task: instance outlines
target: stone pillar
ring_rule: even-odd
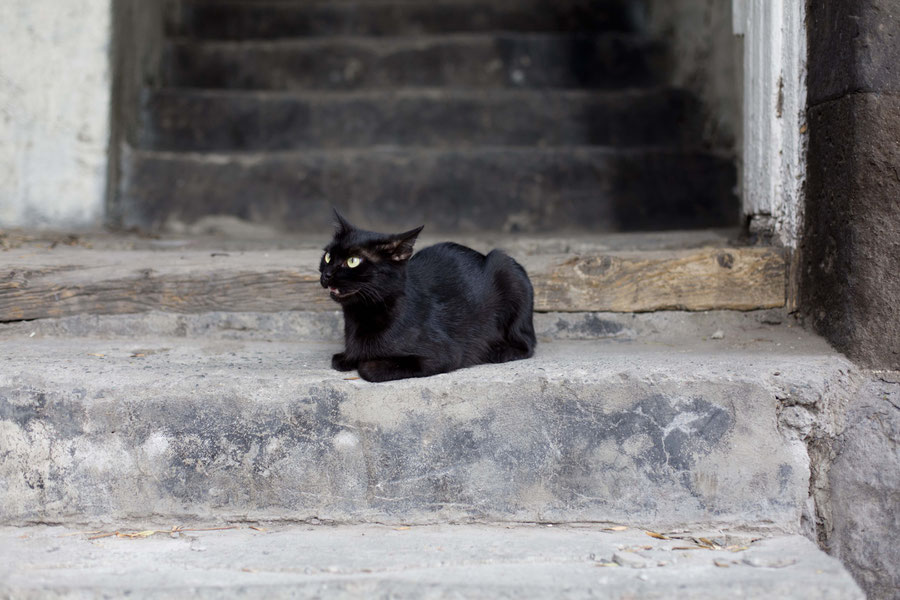
[[[872,599],[897,598],[900,524],[897,511],[900,504],[900,373],[900,279],[900,68],[900,4],[895,0],[808,0],[809,67],[808,94],[809,147],[806,209],[799,271],[800,307],[809,324],[860,365],[876,369],[857,395],[849,398],[846,428],[831,444],[833,463],[828,466],[830,524],[826,526],[824,540],[828,550],[840,558]]]
[[[812,326],[843,352],[864,366],[886,369],[900,369],[900,67],[900,4],[895,0],[809,0],[809,139],[807,203],[800,278],[800,303]]]

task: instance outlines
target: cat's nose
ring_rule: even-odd
[[[322,273],[320,278],[320,282],[323,288],[324,287],[329,287],[329,284],[331,280],[331,274],[326,273]]]

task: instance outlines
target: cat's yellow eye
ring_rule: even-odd
[[[324,262],[327,264],[331,262],[331,257],[330,253],[326,252],[324,256]]]
[[[354,256],[347,259],[346,263],[349,268],[354,268],[360,265],[362,261],[362,259]]]

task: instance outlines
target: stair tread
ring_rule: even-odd
[[[297,231],[308,231],[329,220],[332,204],[368,221],[373,228],[389,229],[405,219],[426,222],[433,231],[627,231],[736,226],[739,209],[734,198],[735,170],[730,159],[703,152],[686,152],[670,149],[620,149],[597,147],[497,148],[373,148],[255,153],[211,154],[134,151],[125,156],[123,204],[136,208],[123,224],[158,228],[167,220],[190,223],[208,214],[228,214]]]
[[[538,98],[549,101],[629,100],[639,98],[670,95],[689,96],[694,95],[685,89],[671,86],[658,86],[610,89],[544,88],[500,88],[494,89],[423,87],[401,88],[375,88],[342,90],[304,89],[245,89],[173,87],[149,88],[144,90],[145,95],[181,96],[225,100],[234,99],[270,102],[298,100],[321,103],[357,101],[423,100],[439,102],[453,100],[465,100],[482,101],[487,103]]]
[[[139,146],[146,149],[184,151],[238,151],[377,146],[387,144],[398,146],[567,145],[613,145],[621,147],[654,144],[688,148],[700,138],[700,108],[697,99],[683,90],[666,89],[593,92],[518,90],[453,90],[351,91],[307,92],[287,91],[263,93],[248,91],[176,89],[146,90],[142,102]]]
[[[475,31],[488,29],[569,31],[626,30],[633,27],[629,13],[620,1],[588,2],[584,0],[554,1],[496,1],[488,3],[472,0],[441,1],[425,3],[386,1],[381,2],[335,3],[276,3],[236,2],[220,3],[184,2],[180,11],[174,12],[167,28],[170,33],[191,35],[196,37],[241,39],[331,35],[349,33],[377,36],[397,34],[415,35],[437,31]]]
[[[17,497],[0,502],[0,522],[146,518],[156,515],[180,523],[188,519],[283,519],[417,523],[457,521],[622,521],[649,527],[767,527],[797,532],[809,496],[809,460],[802,442],[790,434],[793,421],[778,420],[785,405],[824,415],[828,402],[847,393],[854,367],[820,339],[794,327],[758,325],[717,340],[701,334],[663,341],[539,343],[535,358],[498,365],[483,365],[429,378],[374,385],[330,369],[330,355],[341,348],[337,343],[237,341],[136,335],[127,339],[4,336],[0,351],[0,410],[14,439],[26,428],[33,433],[4,456],[7,491]],[[50,468],[40,487],[25,484]],[[55,450],[42,445],[45,434]]]
[[[644,547],[649,569],[603,568],[603,592],[606,597],[681,598],[698,600],[713,597],[824,599],[861,600],[865,597],[839,562],[799,536],[758,535],[761,539],[750,544],[751,533],[725,536],[706,532],[687,532],[693,535],[748,542],[747,551],[701,550],[687,554],[669,549],[687,542],[654,540],[640,531],[610,532],[597,526],[578,528],[559,527],[437,526],[406,529],[372,526],[343,527],[267,525],[261,532],[242,525],[236,530],[185,533],[175,539],[160,535],[145,540],[105,539],[99,557],[96,544],[71,527],[0,528],[1,594],[31,598],[33,594],[119,596],[138,598],[222,597],[234,594],[246,598],[315,598],[379,597],[404,598],[513,597],[578,599],[593,597],[598,590],[598,563],[611,562],[621,548]],[[717,568],[716,561],[734,568]]]
[[[319,148],[310,148],[269,151],[209,152],[182,152],[158,150],[133,150],[134,155],[152,158],[186,160],[201,162],[258,163],[261,159],[274,161],[310,158],[339,158],[343,156],[354,158],[368,157],[374,160],[389,160],[399,157],[420,157],[427,159],[443,156],[453,156],[487,158],[511,155],[518,157],[551,157],[558,156],[603,157],[639,157],[643,156],[672,157],[688,156],[712,158],[727,158],[724,154],[706,149],[686,149],[660,145],[652,145],[622,148],[611,146],[583,145],[548,146],[544,147],[527,145],[482,145],[471,147],[397,146],[386,144],[373,147]]]
[[[505,31],[500,30],[477,32],[436,32],[414,36],[371,36],[347,34],[322,37],[304,37],[272,39],[220,40],[173,36],[166,38],[166,46],[185,46],[236,51],[256,49],[329,48],[337,46],[357,46],[383,53],[392,52],[399,48],[403,49],[410,48],[415,49],[443,43],[476,44],[487,44],[499,39],[527,42],[564,42],[594,40],[628,43],[642,43],[657,46],[663,45],[647,34],[631,32],[611,32],[577,33],[529,31]]]
[[[318,284],[318,264],[324,239],[317,239],[321,244],[285,249],[272,248],[238,251],[178,247],[170,250],[135,250],[71,248],[44,250],[25,247],[4,252],[5,265],[0,270],[0,281],[15,282],[0,289],[0,321],[6,321],[87,314],[124,314],[160,310],[193,313],[222,310],[238,311],[335,310],[335,306]],[[535,286],[537,311],[609,311],[624,312],[671,309],[703,310],[724,309],[746,310],[779,307],[784,305],[784,258],[781,249],[762,247],[729,247],[714,243],[679,249],[615,249],[599,244],[571,242],[565,247],[550,241],[543,251],[533,251],[541,242],[455,238],[485,252],[501,244],[526,267]]]
[[[389,38],[346,37],[241,42],[171,41],[166,46],[163,79],[165,85],[180,87],[213,87],[263,89],[442,87],[500,88],[511,87],[604,88],[657,85],[664,80],[667,67],[662,45],[643,36],[628,34],[609,34],[585,36],[491,32],[480,34],[451,34]]]

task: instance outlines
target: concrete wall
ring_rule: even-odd
[[[79,227],[95,225],[102,221],[107,178],[107,152],[109,143],[110,85],[109,51],[111,34],[110,19],[110,0],[3,0],[0,4],[0,227]]]
[[[706,108],[703,142],[711,148],[733,156],[738,152],[741,132],[741,63],[740,42],[732,30],[732,0],[646,0],[644,19],[651,33],[669,43],[672,50],[671,84],[691,90],[700,97]]]

